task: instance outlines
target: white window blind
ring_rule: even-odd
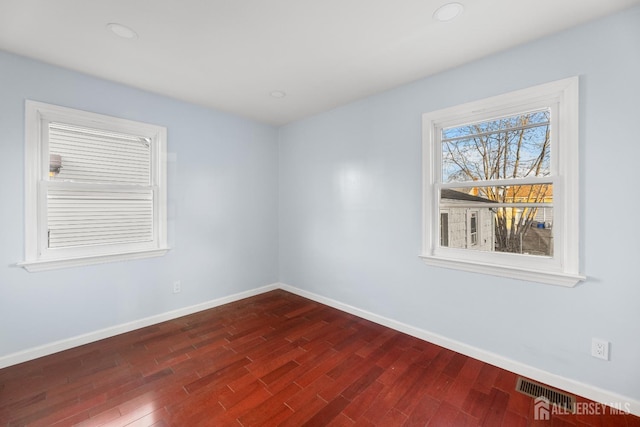
[[[48,234],[47,239],[48,248],[52,248],[144,242],[153,241],[153,190],[150,185],[151,177],[151,147],[148,138],[57,123],[49,123],[49,154],[60,161],[60,171],[51,176],[52,184],[48,186],[47,201]],[[93,183],[95,188],[79,185],[83,183]]]
[[[130,190],[101,192],[63,187],[57,188],[50,186],[47,193],[48,205],[48,248],[59,248],[89,245],[102,245],[119,243],[148,242],[153,241],[153,195],[151,190],[144,190],[134,191]]]
[[[59,155],[62,160],[61,172],[52,177],[53,180],[86,182],[150,185],[151,150],[149,138],[92,129],[56,123],[49,123],[49,145],[50,155]]]

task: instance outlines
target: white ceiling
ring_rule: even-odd
[[[448,0],[0,0],[0,49],[147,90],[276,125],[284,124],[459,65],[490,54],[638,4],[639,0],[457,0],[466,6],[463,15],[453,22],[441,23],[432,19],[433,11]],[[122,23],[140,34],[136,40],[121,39],[106,29],[106,23]],[[274,90],[286,91],[287,97],[278,100],[269,95]]]

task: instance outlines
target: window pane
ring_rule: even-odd
[[[553,255],[553,238],[552,234],[553,218],[553,184],[535,184],[537,185],[497,186],[481,186],[466,188],[441,189],[440,207],[449,212],[449,247],[476,249],[486,251],[494,251],[549,256]],[[467,228],[461,229],[464,224]]]
[[[143,189],[135,191],[99,191],[91,189],[77,189],[71,186],[67,187],[50,189],[47,194],[48,248],[60,248],[84,246],[112,245],[116,244],[149,242],[153,241],[153,195],[152,190]]]
[[[54,181],[70,181],[90,183],[131,184],[150,185],[151,161],[151,147],[148,139],[136,136],[58,123],[49,123],[50,179]]]
[[[498,208],[495,214],[495,251],[544,256],[553,256],[553,208]]]
[[[440,213],[440,246],[453,248],[477,250],[486,252],[491,251],[540,256],[553,256],[553,208],[500,208],[474,209],[473,213],[469,208],[463,207],[447,208],[447,213]]]
[[[493,179],[521,178],[531,176],[550,176],[550,128],[549,124],[550,114],[549,110],[544,110],[446,129],[442,130],[442,182],[479,181]]]

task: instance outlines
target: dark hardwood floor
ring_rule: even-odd
[[[0,370],[0,426],[31,426],[285,426],[535,426],[640,426],[640,418],[624,414],[586,415],[552,415],[551,421],[533,421],[533,399],[514,391],[517,375],[298,296],[278,290]]]

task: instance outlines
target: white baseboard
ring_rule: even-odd
[[[145,318],[122,324],[81,335],[58,341],[0,357],[0,369],[79,346],[124,333],[205,310],[280,288],[278,283],[277,283],[198,304],[163,313]]]
[[[568,392],[576,394],[596,402],[612,406],[618,409],[628,410],[635,415],[640,416],[640,401],[545,371],[479,348],[379,315],[332,299],[285,284],[281,283],[279,287],[284,290],[368,320],[440,346],[534,380]]]

